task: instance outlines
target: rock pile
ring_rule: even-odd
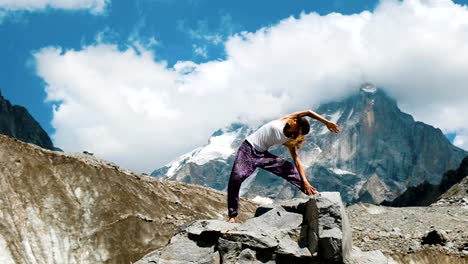
[[[345,263],[362,263],[360,262],[352,262],[353,257],[350,252],[358,252],[362,256],[372,260],[385,258],[381,252],[375,252],[370,256],[356,248],[352,249],[352,241],[351,232],[343,203],[338,192],[325,192],[308,199],[296,199],[284,203],[258,208],[255,217],[249,219],[241,224],[237,223],[233,224],[217,220],[200,220],[181,226],[176,234],[164,248],[150,253],[135,264],[143,264],[156,263],[161,264],[184,263]]]

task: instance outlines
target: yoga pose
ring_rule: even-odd
[[[228,210],[229,222],[235,222],[235,218],[238,214],[239,202],[239,192],[242,182],[252,174],[257,167],[261,168],[280,176],[298,188],[306,194],[311,195],[319,193],[308,181],[304,171],[304,168],[296,153],[296,149],[301,147],[305,138],[304,136],[309,133],[310,127],[310,123],[303,117],[308,116],[321,122],[332,132],[338,133],[341,129],[334,123],[326,119],[320,115],[310,110],[305,111],[295,112],[264,124],[258,130],[246,137],[237,152],[232,169],[227,189],[228,195]],[[287,147],[294,162],[295,166],[290,162],[267,151],[272,145],[283,145]]]

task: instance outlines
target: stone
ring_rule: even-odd
[[[222,234],[222,238],[230,241],[239,242],[247,246],[259,249],[275,249],[278,245],[278,241],[274,238],[270,237],[267,233],[260,232],[253,230],[234,230],[226,233]]]
[[[348,257],[351,246],[351,232],[344,207],[339,193],[322,193],[307,200],[299,199],[275,205],[240,224],[233,224],[217,220],[201,220],[182,225],[175,235],[165,247],[144,257],[138,264],[161,263],[173,264],[178,263],[275,263],[342,263]]]
[[[257,217],[269,211],[274,208],[279,206],[289,212],[301,214],[304,214],[306,209],[306,205],[309,200],[310,199],[299,198],[295,198],[293,199],[286,200],[284,201],[280,201],[279,203],[260,206],[257,209],[255,213],[255,217]]]
[[[218,240],[218,250],[220,255],[221,261],[221,263],[236,263],[240,254],[242,250],[242,243],[238,242],[234,242],[220,238]]]
[[[308,238],[309,250],[312,252],[318,252],[318,257],[326,261],[341,262],[347,258],[352,248],[352,243],[351,228],[346,213],[344,205],[338,192],[322,192],[315,199],[311,198],[308,203],[305,217],[305,221],[308,223],[309,233]]]
[[[436,245],[445,245],[448,239],[447,238],[447,234],[442,230],[434,230],[427,232],[422,238],[421,244]]]
[[[215,250],[215,243],[199,243],[188,238],[188,236],[182,234],[178,234],[173,237],[168,245],[162,249],[144,256],[144,257],[134,264],[148,264],[152,263],[165,264],[192,263],[209,264],[216,263],[220,263],[219,259],[219,255]]]
[[[357,247],[353,247],[350,253],[347,258],[346,258],[344,263],[349,264],[388,264],[389,260],[382,252],[378,250],[365,252],[361,251],[362,250]]]
[[[229,223],[225,221],[221,220],[199,220],[179,227],[179,230],[186,232],[193,235],[201,235],[204,233],[209,233],[220,234],[236,228],[241,224],[237,223]]]

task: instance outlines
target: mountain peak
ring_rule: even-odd
[[[360,91],[367,93],[371,93],[372,94],[376,93],[378,89],[376,85],[372,84],[373,83],[365,82],[367,83],[362,84],[360,88]]]

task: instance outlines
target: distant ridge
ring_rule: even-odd
[[[0,134],[2,134],[13,137],[25,142],[31,143],[50,150],[61,150],[54,147],[52,142],[49,136],[36,120],[32,117],[26,108],[18,105],[13,105],[6,99],[2,95],[0,90]]]

